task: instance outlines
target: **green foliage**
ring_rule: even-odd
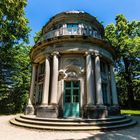
[[[36,33],[34,38],[34,42],[37,43],[37,42],[40,38],[42,33],[42,30],[41,30],[37,32]]]
[[[0,3],[0,34],[1,46],[7,46],[7,47],[19,42],[21,39],[27,42],[28,40],[28,33],[30,30],[27,25],[28,21],[26,17],[25,19],[24,12],[24,8],[26,5],[26,0],[1,0]]]
[[[26,0],[1,0],[0,3],[0,113],[10,113],[19,112],[24,109],[23,108],[23,107],[26,102],[27,94],[29,89],[30,65],[29,56],[28,58],[29,51],[31,47],[26,46],[23,44],[28,42],[28,34],[30,30],[31,29],[27,26],[28,22],[27,18],[25,17],[24,10],[25,7],[27,2]]]
[[[3,83],[4,87],[1,86],[0,91],[0,107],[1,105],[0,113],[14,113],[23,111],[26,103],[27,103],[27,99],[29,91],[30,80],[31,74],[31,67],[29,57],[29,52],[31,48],[30,46],[21,46],[21,45],[17,47],[10,49],[14,52],[14,56],[12,57],[13,61],[12,65],[13,65],[11,70],[10,68],[10,75],[8,81],[9,82]]]
[[[140,95],[140,83],[140,57],[140,22],[134,21],[129,22],[125,17],[125,16],[121,14],[116,16],[116,22],[115,26],[114,24],[107,25],[105,29],[105,33],[106,37],[115,48],[116,52],[117,59],[116,64],[116,68],[117,72],[116,76],[117,80],[117,84],[120,97],[121,104],[128,104],[130,108],[133,107],[134,103],[134,100],[138,98]]]

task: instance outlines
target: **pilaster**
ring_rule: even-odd
[[[115,77],[113,69],[114,68],[113,65],[110,65],[110,71],[111,83],[111,87],[112,99],[113,105],[117,106],[116,105],[118,106],[118,99],[117,95],[116,86]]]

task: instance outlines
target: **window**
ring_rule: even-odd
[[[78,24],[74,23],[68,23],[67,26],[68,35],[69,34],[71,35],[78,34]]]
[[[38,91],[37,104],[41,104],[42,100],[43,88],[43,84],[39,84],[38,87]]]
[[[80,81],[65,81],[64,85],[65,83],[65,103],[78,103],[80,99],[79,95],[80,96],[79,94],[80,90]]]
[[[100,65],[101,69],[101,72],[106,73],[106,63],[102,61],[101,61]]]
[[[35,79],[36,82],[38,78],[38,65],[36,68]]]
[[[41,63],[39,67],[39,74],[44,74],[45,70],[45,62],[43,63]]]
[[[67,28],[78,28],[78,24],[76,23],[68,23],[67,26]]]
[[[107,84],[106,83],[102,83],[102,88],[103,100],[104,104],[107,104],[108,103],[107,98]]]
[[[41,81],[44,79],[45,67],[45,61],[43,64],[42,62],[39,66],[38,73],[39,73],[38,78],[39,83]]]

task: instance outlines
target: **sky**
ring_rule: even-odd
[[[56,14],[64,11],[79,10],[84,11],[96,17],[99,21],[103,21],[103,25],[106,26],[106,25],[111,23],[115,23],[115,18],[117,14],[124,14],[129,21],[134,20],[140,21],[140,0],[26,0],[28,1],[27,5],[25,9],[25,14],[29,21],[29,26],[32,30],[30,34],[30,45],[34,45],[33,37],[35,34],[35,32],[38,32],[46,23],[50,18]]]

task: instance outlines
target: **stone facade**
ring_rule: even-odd
[[[120,112],[118,103],[118,99],[116,89],[115,79],[113,70],[114,58],[115,54],[114,50],[104,39],[104,29],[102,25],[92,16],[87,13],[78,11],[67,11],[59,14],[55,16],[43,27],[42,31],[42,35],[31,51],[31,59],[33,63],[32,67],[32,77],[31,84],[29,101],[26,109],[25,114],[34,114],[38,117],[55,118],[100,118],[107,117],[111,115],[119,115]]]

